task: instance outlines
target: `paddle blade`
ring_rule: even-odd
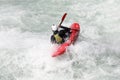
[[[64,13],[64,15],[62,17],[61,21],[58,26],[58,29],[60,27],[64,20],[67,14],[68,13]]]
[[[67,14],[67,13],[65,13],[62,18],[62,20],[63,22],[65,18]]]

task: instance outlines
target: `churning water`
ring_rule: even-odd
[[[120,0],[0,0],[0,80],[120,80],[120,4]],[[61,17],[66,11],[68,14],[63,24],[64,26],[70,26],[74,22],[78,22],[81,26],[81,31],[78,39],[75,45],[71,45],[68,49],[66,53],[58,57],[54,58],[50,57],[53,50],[52,44],[50,42],[50,36],[52,33],[50,26],[53,24],[59,24]]]

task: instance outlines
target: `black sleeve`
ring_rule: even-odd
[[[66,32],[70,32],[70,28],[63,26],[61,26],[62,29],[63,27]]]

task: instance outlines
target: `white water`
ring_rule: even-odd
[[[120,15],[119,17],[120,11],[120,0],[78,0],[74,1],[66,0],[67,1],[61,0],[25,0],[27,1],[21,0],[5,0],[0,2],[0,80],[120,80]],[[53,23],[58,24],[64,12],[67,12],[68,14],[63,24],[67,26],[71,25],[71,23],[76,22],[80,23],[81,27],[81,32],[78,40],[74,46],[72,45],[70,46],[65,54],[60,56],[56,58],[52,58],[51,55],[53,49],[49,39],[52,33],[50,27]]]

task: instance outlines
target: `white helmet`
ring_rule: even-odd
[[[57,29],[57,27],[54,23],[51,27],[53,31],[56,31]]]

